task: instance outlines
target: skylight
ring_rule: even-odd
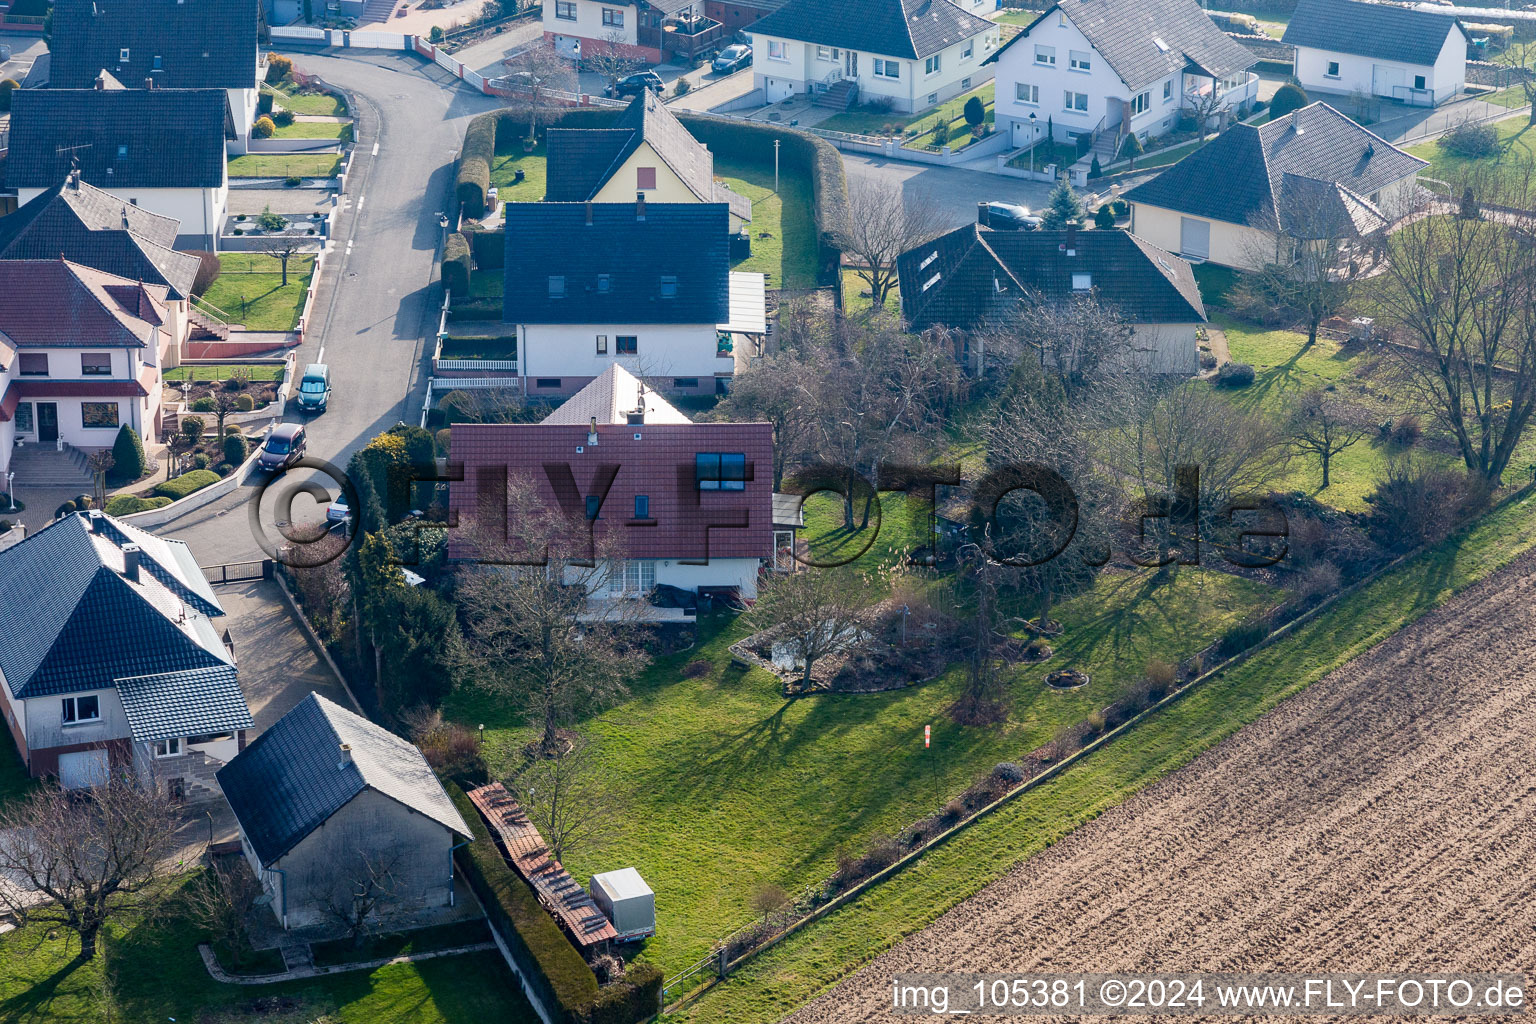
[[[1165,53],[1169,52],[1169,45],[1160,37],[1154,37],[1153,42],[1161,52]]]

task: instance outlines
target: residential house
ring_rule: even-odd
[[[1057,142],[1072,142],[1085,135],[1093,139],[1094,151],[1105,164],[1117,155],[1124,136],[1134,133],[1143,142],[1176,128],[1181,112],[1191,107],[1241,108],[1257,98],[1258,78],[1249,70],[1257,61],[1253,54],[1215,26],[1196,0],[1062,0],[1053,4],[989,59],[997,64],[996,119],[999,130],[1010,132],[1014,146],[1027,146],[1051,133]]]
[[[1237,125],[1152,179],[1124,194],[1132,207],[1131,230],[1149,242],[1192,259],[1252,270],[1274,261],[1286,238],[1368,236],[1419,206],[1418,172],[1427,162],[1401,150],[1320,101],[1261,126]]]
[[[0,591],[13,596],[0,623],[0,707],[31,777],[55,774],[66,789],[93,786],[112,772],[131,773],[145,784],[162,785],[173,798],[199,799],[218,795],[213,773],[242,749],[253,722],[239,685],[234,657],[212,620],[224,613],[190,550],[181,542],[163,539],[95,510],[67,515],[0,554]]]
[[[744,599],[756,598],[758,569],[774,560],[773,432],[768,423],[694,423],[623,367],[612,366],[538,424],[455,424],[451,429],[449,462],[464,467],[463,479],[450,484],[450,512],[472,517],[485,487],[504,488],[509,477],[531,482],[546,505],[592,522],[599,543],[617,536],[626,561],[613,565],[590,596],[596,601],[645,598],[658,584],[689,590],[731,590]],[[468,560],[484,557],[481,544],[466,529],[450,537],[449,558]],[[508,520],[508,536],[514,536],[518,525]]]
[[[19,89],[12,97],[11,147],[5,170],[5,184],[17,189],[21,205],[56,187],[75,168],[83,180],[151,212],[178,221],[182,230],[175,240],[176,249],[213,251],[227,205],[227,177],[224,138],[225,96],[218,90],[122,90],[104,77],[98,89]]]
[[[705,13],[707,17],[722,24],[728,33],[735,33],[745,29],[768,14],[780,8],[786,0],[714,0],[706,0]]]
[[[904,253],[897,262],[903,313],[912,329],[919,332],[942,326],[958,332],[957,355],[976,370],[984,354],[980,348],[988,327],[1006,328],[1008,318],[1024,305],[1065,303],[1086,296],[1116,310],[1132,324],[1131,350],[1124,354],[1130,366],[1149,373],[1193,374],[1199,371],[1197,331],[1207,318],[1190,263],[1130,233],[1116,230],[999,231],[971,223]]]
[[[731,31],[705,12],[705,0],[552,0],[542,11],[544,41],[564,56],[575,59],[613,52],[651,64],[687,59],[727,45]]]
[[[380,894],[380,919],[453,904],[452,849],[473,835],[420,751],[402,738],[312,692],[218,772],[217,777],[236,819],[244,855],[271,898],[270,905],[284,928],[325,924],[334,906],[349,906],[354,892]]]
[[[992,68],[984,66],[999,42],[999,27],[949,0],[847,0],[831,5],[818,0],[792,0],[750,27],[754,51],[754,84],[768,103],[777,103],[794,95],[815,94],[816,102],[845,109],[854,103],[887,104],[891,110],[908,113],[921,111],[991,80]]]
[[[258,4],[250,0],[134,0],[125,3],[106,0],[54,0],[48,71],[48,86],[61,89],[89,89],[103,70],[132,89],[151,83],[158,89],[216,89],[224,92],[224,123],[219,131],[231,154],[247,153],[265,62],[258,43]]]
[[[550,129],[547,138],[547,172],[546,201],[626,203],[643,194],[649,202],[678,203],[725,203],[729,209],[729,233],[736,235],[751,218],[751,203],[714,178],[711,150],[696,140],[654,93],[646,89],[637,97],[611,127],[602,129]]]
[[[1352,0],[1299,0],[1282,39],[1295,47],[1295,76],[1308,93],[1362,94],[1390,99],[1416,106],[1435,106],[1453,99],[1464,90],[1469,35],[1457,17],[1414,6]]]
[[[179,321],[167,288],[105,273],[65,260],[0,260],[0,338],[4,338],[0,369],[0,471],[7,469],[16,444],[53,445],[60,441],[85,450],[111,448],[122,425],[129,425],[142,435],[155,436],[160,431],[162,366],[180,340],[174,333]]]
[[[523,392],[532,397],[559,397],[573,394],[616,362],[672,391],[685,394],[723,393],[734,374],[737,343],[766,333],[763,275],[729,271],[728,207],[722,203],[647,203],[643,192],[630,203],[510,203],[505,206],[506,239],[504,319],[515,326]]]

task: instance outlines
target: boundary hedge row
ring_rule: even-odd
[[[154,488],[154,494],[176,500],[185,497],[202,488],[218,482],[220,478],[218,474],[209,469],[195,469],[191,471],[163,482]]]
[[[843,160],[837,150],[823,139],[783,126],[679,113],[679,121],[717,157],[768,164],[773,158],[773,143],[779,140],[781,168],[806,176],[810,180],[818,248],[818,279],[823,285],[836,283],[838,259],[836,240],[847,223],[849,211]],[[512,128],[520,138],[527,135],[527,123],[511,110],[497,110],[477,116],[468,125],[459,163],[455,194],[464,216],[477,219],[485,214],[485,197],[498,136]],[[565,111],[553,125],[559,128],[601,128],[609,126],[621,112],[612,108],[576,108]]]
[[[445,244],[442,267],[442,278],[445,286],[455,298],[468,296],[470,291],[472,261],[469,242],[463,234],[456,232],[449,235]]]

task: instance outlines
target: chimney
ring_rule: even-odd
[[[984,227],[990,227],[989,207],[987,202],[977,202],[977,224]]]
[[[1301,124],[1299,116],[1301,111],[1299,109],[1291,113],[1291,125],[1294,132],[1298,136],[1304,134],[1304,129]]]
[[[80,173],[78,161],[72,160],[72,165],[67,177],[67,186],[72,190],[78,192],[80,187]]]
[[[153,90],[155,87],[153,77],[146,77],[144,87],[147,90]]]
[[[593,226],[593,202],[589,199],[585,204],[585,222],[587,226]]]
[[[1076,219],[1066,221],[1066,234],[1065,251],[1067,256],[1072,257],[1076,255],[1078,226]]]
[[[637,221],[642,222],[646,220],[646,204],[645,197],[643,192],[637,192],[636,209],[636,217]]]
[[[339,744],[339,753],[338,770],[344,770],[353,763],[352,750],[350,744],[343,742]]]
[[[105,79],[100,74],[93,82],[93,88],[97,91],[105,91]]]
[[[594,446],[598,444],[597,420],[595,416],[590,418],[588,435],[587,436],[587,445]]]
[[[124,559],[124,575],[129,581],[138,582],[140,573],[140,562],[141,550],[140,546],[133,544],[123,546],[122,551]]]
[[[104,513],[100,510],[92,510],[88,511],[88,515],[90,523],[91,533],[100,535],[103,531],[106,524],[106,519]]]

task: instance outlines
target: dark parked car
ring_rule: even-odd
[[[257,461],[258,469],[275,472],[283,469],[305,456],[307,447],[304,427],[297,423],[286,422],[277,425],[269,434],[259,453]]]
[[[1042,218],[1032,214],[1027,207],[1003,202],[988,202],[986,206],[987,226],[997,230],[1034,230],[1041,227]]]
[[[659,94],[664,90],[664,83],[657,73],[648,70],[631,75],[622,79],[610,90],[614,96],[620,98],[638,95],[647,88]]]
[[[729,74],[751,65],[753,61],[752,47],[737,43],[726,47],[715,57],[712,63],[712,70],[718,74]]]

